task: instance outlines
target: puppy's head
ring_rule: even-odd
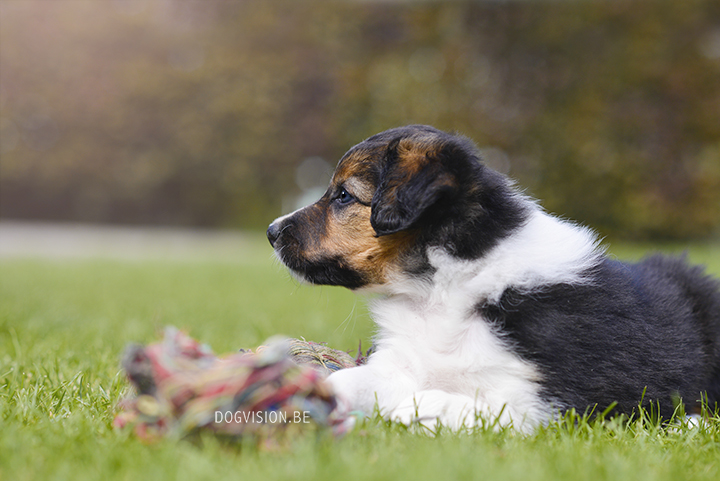
[[[465,138],[448,134],[427,126],[407,126],[386,131],[369,138],[349,150],[341,159],[326,192],[318,202],[274,221],[268,228],[267,235],[278,256],[298,277],[313,283],[345,286],[352,289],[368,286],[380,286],[403,274],[420,277],[433,271],[427,256],[428,247],[442,247],[451,254],[465,259],[478,257],[523,220],[523,210],[503,177],[483,166],[473,144]]]

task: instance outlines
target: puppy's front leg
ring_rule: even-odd
[[[381,415],[387,415],[404,399],[414,391],[415,383],[409,376],[396,370],[387,368],[380,364],[370,363],[366,365],[340,370],[330,375],[327,380],[332,386],[341,403],[340,409],[348,411],[361,411],[367,415],[372,414],[377,402]]]

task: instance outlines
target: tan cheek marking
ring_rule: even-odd
[[[359,205],[355,205],[347,209],[345,214],[338,219],[329,214],[326,234],[319,242],[316,249],[307,253],[309,258],[317,260],[324,258],[340,258],[351,268],[363,274],[370,284],[381,284],[386,282],[388,273],[397,268],[399,258],[407,249],[414,238],[412,233],[400,233],[393,235],[376,238],[370,223],[370,207]]]

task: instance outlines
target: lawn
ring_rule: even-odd
[[[116,404],[128,388],[118,361],[126,343],[155,341],[165,325],[179,326],[220,353],[256,346],[275,333],[327,342],[332,346],[349,350],[368,345],[373,328],[362,300],[339,288],[298,286],[274,260],[260,235],[232,254],[180,260],[44,259],[0,259],[0,480],[105,479],[341,479],[345,480],[481,478],[511,480],[654,479],[720,479],[720,422],[697,428],[660,429],[642,421],[627,425],[614,421],[592,424],[567,420],[529,436],[481,431],[464,435],[441,434],[435,438],[408,432],[402,427],[370,419],[340,440],[313,433],[298,437],[279,449],[259,449],[251,444],[233,448],[206,437],[199,443],[170,440],[145,445],[128,432],[114,431],[111,425]],[[720,245],[689,247],[690,260],[707,264],[709,271],[720,276]],[[644,246],[612,245],[611,252],[621,258],[638,258]]]

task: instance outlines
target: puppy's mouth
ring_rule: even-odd
[[[273,251],[277,260],[285,266],[293,277],[300,282],[305,283],[312,283],[312,281],[306,277],[303,271],[298,268],[292,267],[293,264],[290,263],[290,259],[287,259],[283,254],[283,246],[274,246]]]
[[[276,249],[276,254],[283,263],[290,271],[294,277],[301,281],[322,285],[331,285],[340,286],[352,289],[356,289],[366,285],[366,282],[361,274],[347,265],[339,258],[326,258],[310,261],[305,259],[289,257]]]
[[[340,257],[323,257],[310,259],[303,255],[301,247],[296,239],[292,238],[288,231],[270,240],[277,258],[286,266],[293,276],[301,282],[305,282],[313,284],[341,286],[351,289],[355,289],[365,286],[367,282],[362,274],[350,266]]]

